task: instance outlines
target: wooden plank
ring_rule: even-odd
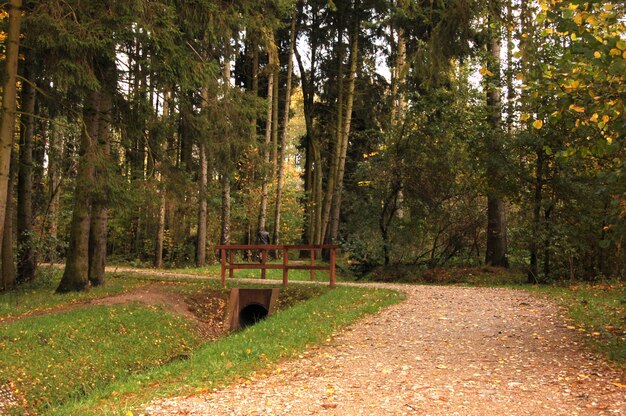
[[[335,287],[335,283],[336,277],[335,273],[336,259],[336,252],[334,248],[330,248],[330,287],[333,288]]]
[[[262,256],[262,261],[261,276],[262,279],[266,279],[266,266],[265,268],[267,261],[267,250],[263,249],[261,250]]]
[[[315,264],[315,250],[311,250],[310,253],[310,257],[311,261],[310,266],[310,280],[313,281],[315,280],[315,268],[314,270]]]
[[[222,287],[224,288],[226,284],[225,282],[226,278],[225,279],[226,263],[226,250],[227,249],[223,248],[219,251],[221,251],[221,279]]]
[[[289,269],[288,258],[288,249],[284,248],[286,249],[283,249],[283,285],[287,287],[288,281],[288,273]]]

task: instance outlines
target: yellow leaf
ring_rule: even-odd
[[[494,74],[485,67],[482,67],[479,71],[480,74],[484,76],[493,76]]]
[[[600,58],[602,56],[601,52],[597,51],[594,52],[594,57],[596,58]]]
[[[599,117],[597,113],[595,113],[591,116],[590,121],[595,123],[596,122],[598,121],[598,117]]]
[[[535,129],[541,129],[543,127],[543,123],[542,120],[538,120],[540,119],[536,120],[535,120],[532,124]]]
[[[550,8],[550,6],[545,3],[542,2],[540,5],[541,9],[545,11],[549,10]]]
[[[574,33],[572,33],[571,36],[570,35],[572,41],[575,41],[577,39],[577,35]]]
[[[580,26],[583,22],[583,18],[581,13],[577,13],[574,17],[573,20],[576,24]]]
[[[607,115],[603,115],[602,120],[604,123],[608,123],[610,119],[611,118]]]
[[[524,113],[520,115],[520,121],[522,121],[523,122],[528,120],[529,118],[530,120],[530,114]]]
[[[524,79],[524,75],[522,73],[518,73],[517,75],[516,73],[516,79],[520,81],[523,81]]]
[[[569,107],[569,109],[574,111],[576,112],[583,113],[585,112],[585,108],[574,104],[571,104]]]
[[[622,55],[623,58],[626,59],[626,51],[624,51]]]
[[[626,389],[626,385],[620,383],[614,382],[613,384],[617,387]]]
[[[610,3],[606,3],[605,5],[604,3],[604,8],[606,11],[610,11],[613,10],[613,5]]]
[[[622,54],[623,53],[619,50],[615,48],[612,48],[609,53],[611,57],[612,56],[617,56]]]
[[[626,51],[626,41],[618,40],[616,43],[616,47],[621,50],[624,51]]]
[[[126,416],[134,416],[133,412],[130,410],[129,409],[126,413]]]

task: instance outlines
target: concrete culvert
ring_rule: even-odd
[[[275,312],[276,304],[279,293],[279,288],[232,288],[231,291],[227,309],[227,315],[225,325],[226,331],[235,331],[249,326],[254,324]]]
[[[266,317],[268,314],[268,310],[263,306],[259,304],[250,304],[241,309],[239,316],[239,324],[240,328],[244,328],[255,324]]]

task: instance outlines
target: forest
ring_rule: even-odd
[[[620,0],[131,0],[9,0],[2,10],[2,106],[0,124],[0,290],[35,280],[38,263],[61,263],[66,265],[57,292],[79,291],[105,283],[105,264],[132,264],[158,268],[200,266],[216,262],[216,244],[255,244],[259,230],[269,231],[273,244],[340,244],[343,261],[357,275],[402,264],[416,269],[484,265],[521,269],[532,283],[624,277],[626,269],[626,5]]]

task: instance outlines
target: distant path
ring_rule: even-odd
[[[521,291],[502,289],[383,285],[408,292],[408,300],[361,321],[335,337],[325,346],[308,352],[300,359],[281,364],[270,374],[256,374],[247,382],[230,386],[215,392],[155,401],[144,410],[147,415],[485,415],[626,415],[626,392],[623,372],[612,369],[586,349],[578,332],[568,328],[558,316],[557,307]]]

